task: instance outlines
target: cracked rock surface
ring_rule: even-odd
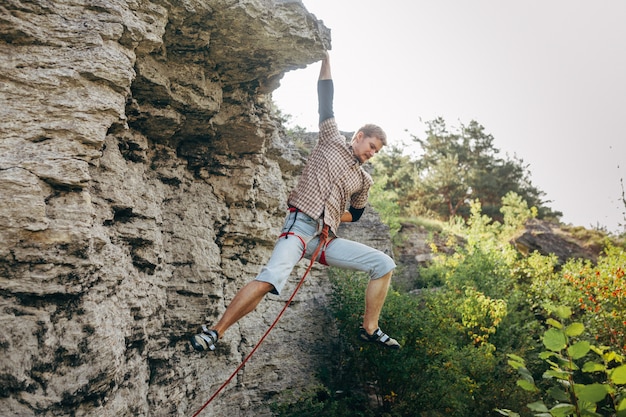
[[[288,194],[304,162],[271,110],[271,95],[284,73],[318,61],[330,45],[330,31],[298,1],[260,0],[128,0],[4,0],[0,5],[0,299],[0,413],[4,416],[192,416],[240,363],[278,313],[306,266],[303,262],[294,269],[293,278],[282,296],[269,296],[257,310],[228,331],[214,354],[203,355],[192,351],[186,339],[201,323],[215,320],[243,284],[253,277],[268,258],[283,220]],[[329,287],[323,268],[316,266],[294,303],[270,337],[225,391],[202,414],[206,416],[270,416],[268,405],[284,390],[304,388],[313,381],[316,365],[331,353],[318,343],[331,325],[325,305]],[[372,244],[389,245],[384,239]]]

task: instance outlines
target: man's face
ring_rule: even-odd
[[[360,163],[364,163],[372,157],[383,147],[383,143],[379,138],[373,137],[366,137],[363,132],[359,132],[355,138],[352,145],[354,153]]]

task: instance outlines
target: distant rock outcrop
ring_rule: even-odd
[[[542,255],[552,255],[556,256],[560,265],[564,264],[570,259],[585,259],[596,263],[599,252],[599,248],[591,247],[587,244],[578,240],[558,226],[552,223],[533,219],[527,223],[525,228],[522,232],[512,239],[511,243],[522,253],[526,254],[534,252],[538,252]]]

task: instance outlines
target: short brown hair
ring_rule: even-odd
[[[359,132],[363,132],[366,137],[373,137],[377,138],[382,141],[383,146],[387,146],[387,138],[386,134],[380,126],[373,124],[367,124],[363,126],[357,131],[356,131],[352,139],[354,139]]]

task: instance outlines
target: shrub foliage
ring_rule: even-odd
[[[596,264],[574,260],[558,268],[555,257],[518,253],[509,242],[511,235],[537,212],[513,192],[502,198],[501,222],[485,215],[478,200],[471,203],[468,222],[452,220],[448,227],[450,233],[463,238],[453,254],[438,253],[432,265],[420,271],[420,279],[412,293],[401,293],[392,289],[387,299],[380,324],[382,329],[400,341],[403,349],[391,352],[357,340],[357,330],[361,323],[367,277],[358,273],[331,269],[329,273],[334,290],[331,307],[336,323],[337,334],[332,363],[319,371],[319,384],[291,398],[284,398],[272,407],[277,417],[324,415],[330,417],[473,416],[626,416],[623,382],[626,317],[624,272],[626,257],[623,249],[609,246]],[[570,315],[553,317],[559,311],[571,311]]]

